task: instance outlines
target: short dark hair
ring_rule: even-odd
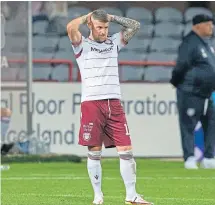
[[[109,22],[108,19],[107,12],[103,10],[99,9],[94,11],[93,11],[92,15],[93,19],[98,20],[105,23]]]

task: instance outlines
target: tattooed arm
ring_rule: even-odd
[[[136,34],[140,27],[140,23],[138,21],[131,19],[123,17],[111,15],[109,15],[111,23],[112,22],[114,22],[119,24],[123,26],[122,34],[123,38],[123,39],[126,43]]]

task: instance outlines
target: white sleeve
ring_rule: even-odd
[[[115,34],[112,36],[113,43],[114,42],[118,47],[118,51],[119,51],[124,47],[126,47],[124,46],[128,43],[124,42],[122,34],[122,32],[120,32]]]
[[[82,52],[83,48],[83,42],[85,38],[86,37],[82,36],[80,42],[76,43],[77,44],[74,44],[71,42],[72,47],[75,54],[76,55],[78,55]]]

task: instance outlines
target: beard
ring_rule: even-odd
[[[103,35],[105,36],[100,36],[93,31],[92,30],[92,34],[94,41],[95,41],[99,43],[100,43],[104,42],[107,38],[107,36]]]
[[[93,35],[94,40],[97,42],[101,43],[105,41],[106,40],[105,36],[99,36]]]

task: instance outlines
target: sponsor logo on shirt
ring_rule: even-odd
[[[91,47],[91,51],[101,53],[107,53],[112,51],[113,50],[113,46],[103,49],[99,49],[94,47]]]

